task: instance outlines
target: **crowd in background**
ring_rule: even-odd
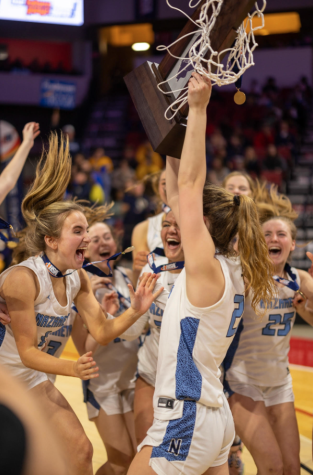
[[[207,143],[207,176],[211,183],[221,184],[226,175],[233,171],[245,171],[254,178],[264,179],[277,185],[281,191],[285,191],[285,183],[291,177],[294,166],[297,162],[299,148],[307,124],[312,96],[312,92],[307,80],[304,76],[293,89],[279,89],[274,78],[269,78],[261,88],[256,81],[252,81],[247,97],[247,103],[241,107],[233,102],[233,93],[225,93],[215,88],[208,110]],[[103,148],[99,147],[87,154],[82,153],[83,147],[75,140],[74,130],[69,126],[63,130],[69,135],[73,160],[72,180],[68,191],[70,196],[101,203],[114,200],[112,224],[119,229],[123,229],[126,235],[130,235],[133,227],[155,211],[156,204],[153,200],[153,196],[143,179],[147,174],[161,170],[165,164],[165,158],[154,152],[143,134],[134,133],[139,125],[139,117],[130,109],[129,115],[131,124],[125,142],[123,154],[119,160],[112,160]]]

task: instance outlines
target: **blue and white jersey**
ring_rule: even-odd
[[[139,340],[129,341],[125,341],[121,338],[117,338],[105,346],[98,345],[93,355],[99,369],[99,377],[89,381],[88,389],[96,396],[100,397],[109,394],[118,393],[126,389],[134,388],[135,385],[134,380],[136,372],[137,362],[137,355],[139,347]],[[117,267],[114,271],[114,285],[117,291],[126,299],[130,299],[129,289],[127,285],[128,281],[125,271],[122,267]],[[106,288],[101,288],[96,291],[95,295],[97,300],[101,303],[104,295],[113,290]],[[121,303],[119,310],[113,318],[116,318],[126,310]],[[90,273],[87,274],[91,277]]]
[[[209,407],[223,407],[223,387],[220,381],[220,366],[233,339],[244,309],[244,293],[245,289],[241,265],[239,258],[227,258],[220,255],[215,255],[221,265],[225,280],[225,288],[222,298],[215,305],[205,308],[197,308],[188,301],[186,290],[186,272],[184,268],[176,281],[169,298],[164,313],[160,338],[156,383],[154,397],[154,418],[162,420],[169,420],[181,418],[183,413],[184,400],[193,400]]]
[[[80,289],[81,284],[79,275],[76,271],[65,277],[66,281],[66,286],[67,304],[62,307],[56,298],[54,293],[50,275],[41,257],[31,257],[16,266],[10,268],[1,274],[0,279],[0,290],[6,278],[13,268],[20,267],[26,267],[32,270],[37,277],[40,289],[38,296],[34,303],[34,318],[36,319],[37,331],[37,348],[42,351],[46,346],[48,341],[51,340],[51,335],[69,324],[70,319],[72,302],[76,297]],[[40,373],[24,366],[20,358],[11,326],[8,323],[0,350],[0,363],[5,365],[11,373],[27,383],[31,381],[31,386],[36,379],[36,374]],[[0,296],[0,302],[5,301]]]
[[[46,353],[59,358],[61,355],[71,335],[74,322],[76,317],[78,313],[77,309],[73,303],[71,309],[70,315],[65,325],[50,334],[46,344],[43,350]],[[56,379],[56,375],[52,374],[48,374],[49,380],[54,383]]]
[[[160,334],[163,316],[165,308],[169,295],[176,280],[179,274],[176,274],[168,272],[162,272],[157,282],[154,292],[156,292],[159,288],[164,287],[164,289],[160,296],[154,301],[145,316],[141,317],[141,320],[145,319],[149,322],[150,331],[145,338],[144,342],[138,353],[138,374],[150,384],[155,386],[159,345]],[[151,271],[149,265],[147,265],[142,269],[142,273]]]
[[[251,306],[251,298],[247,297],[243,318],[234,343],[230,348],[227,357],[225,369],[227,381],[237,381],[262,386],[280,386],[286,383],[290,379],[288,355],[289,351],[291,332],[295,320],[296,310],[292,303],[296,291],[280,285],[277,288],[277,296],[272,300],[271,305],[263,318],[257,316]],[[292,267],[292,272],[297,276],[296,282],[300,285],[300,278],[296,269]],[[259,305],[264,309],[264,304],[262,300]]]

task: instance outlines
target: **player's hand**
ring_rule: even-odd
[[[136,255],[133,262],[133,270],[136,271],[141,271],[143,267],[147,264],[147,257],[149,253],[148,251],[138,251]]]
[[[40,134],[40,128],[39,123],[32,122],[25,124],[23,131],[23,142],[27,143],[30,147],[33,147],[35,138]]]
[[[308,272],[313,279],[313,254],[311,252],[307,252],[306,254],[308,258],[309,258],[311,262],[311,266],[308,270]]]
[[[136,292],[134,290],[131,284],[127,284],[130,292],[131,303],[131,307],[135,312],[138,317],[144,314],[148,310],[155,299],[161,294],[165,287],[161,287],[157,292],[153,293],[153,291],[160,274],[144,273],[141,277]]]
[[[92,351],[89,351],[78,359],[76,362],[73,362],[73,368],[74,376],[79,378],[83,380],[86,380],[93,379],[99,376],[98,372],[100,368],[96,367],[96,362],[93,360],[92,355]]]
[[[111,278],[103,277],[99,277],[95,275],[93,275],[90,279],[92,290],[94,294],[96,291],[97,290],[106,287],[112,283],[110,279]]]
[[[293,305],[296,309],[298,311],[304,310],[305,305],[307,301],[307,299],[302,296],[299,292],[296,292],[294,298],[292,302]]]
[[[108,313],[114,316],[119,309],[120,305],[119,304],[118,296],[116,292],[112,292],[110,293],[106,293],[103,298],[102,301],[102,306],[105,310]]]
[[[210,100],[212,89],[211,80],[205,76],[202,76],[196,72],[193,72],[188,84],[188,102],[190,109],[202,110],[206,110],[208,104]]]
[[[0,303],[0,324],[1,322],[4,326],[5,325],[11,322],[11,317],[10,319],[9,313],[7,307],[5,303]]]

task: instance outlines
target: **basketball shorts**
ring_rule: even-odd
[[[45,373],[31,369],[26,367],[22,368],[19,366],[10,365],[5,364],[5,362],[1,362],[10,373],[12,376],[16,378],[24,384],[28,390],[29,390],[48,380],[48,375]]]
[[[137,376],[141,377],[146,383],[153,387],[155,387],[156,377],[156,371],[152,370],[146,365],[141,364],[139,360],[137,366]]]
[[[268,407],[273,406],[279,404],[290,402],[294,402],[294,396],[292,384],[292,379],[288,378],[287,382],[285,384],[278,386],[273,386],[269,387],[239,382],[240,381],[226,381],[224,384],[225,393],[227,397],[230,397],[233,393],[237,393],[244,396],[248,397],[255,401],[260,401],[264,402],[265,406]]]
[[[84,401],[87,405],[87,411],[89,420],[93,419],[98,417],[100,408],[104,410],[107,415],[124,414],[133,411],[134,397],[134,389],[127,389],[122,391],[118,393],[112,393],[101,396],[95,395],[89,390],[87,386],[83,380]]]
[[[223,407],[217,408],[207,407],[194,401],[184,401],[183,414],[182,418],[166,421],[155,419],[144,440],[138,448],[138,452],[145,446],[152,446],[153,448],[149,464],[158,475],[200,475],[210,468],[225,464],[228,460],[229,451],[235,436],[233,418],[227,401],[224,396]]]

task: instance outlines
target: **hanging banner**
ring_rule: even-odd
[[[66,109],[74,109],[76,104],[76,90],[77,88],[76,83],[71,82],[52,79],[44,79],[41,84],[40,105],[44,107]]]

